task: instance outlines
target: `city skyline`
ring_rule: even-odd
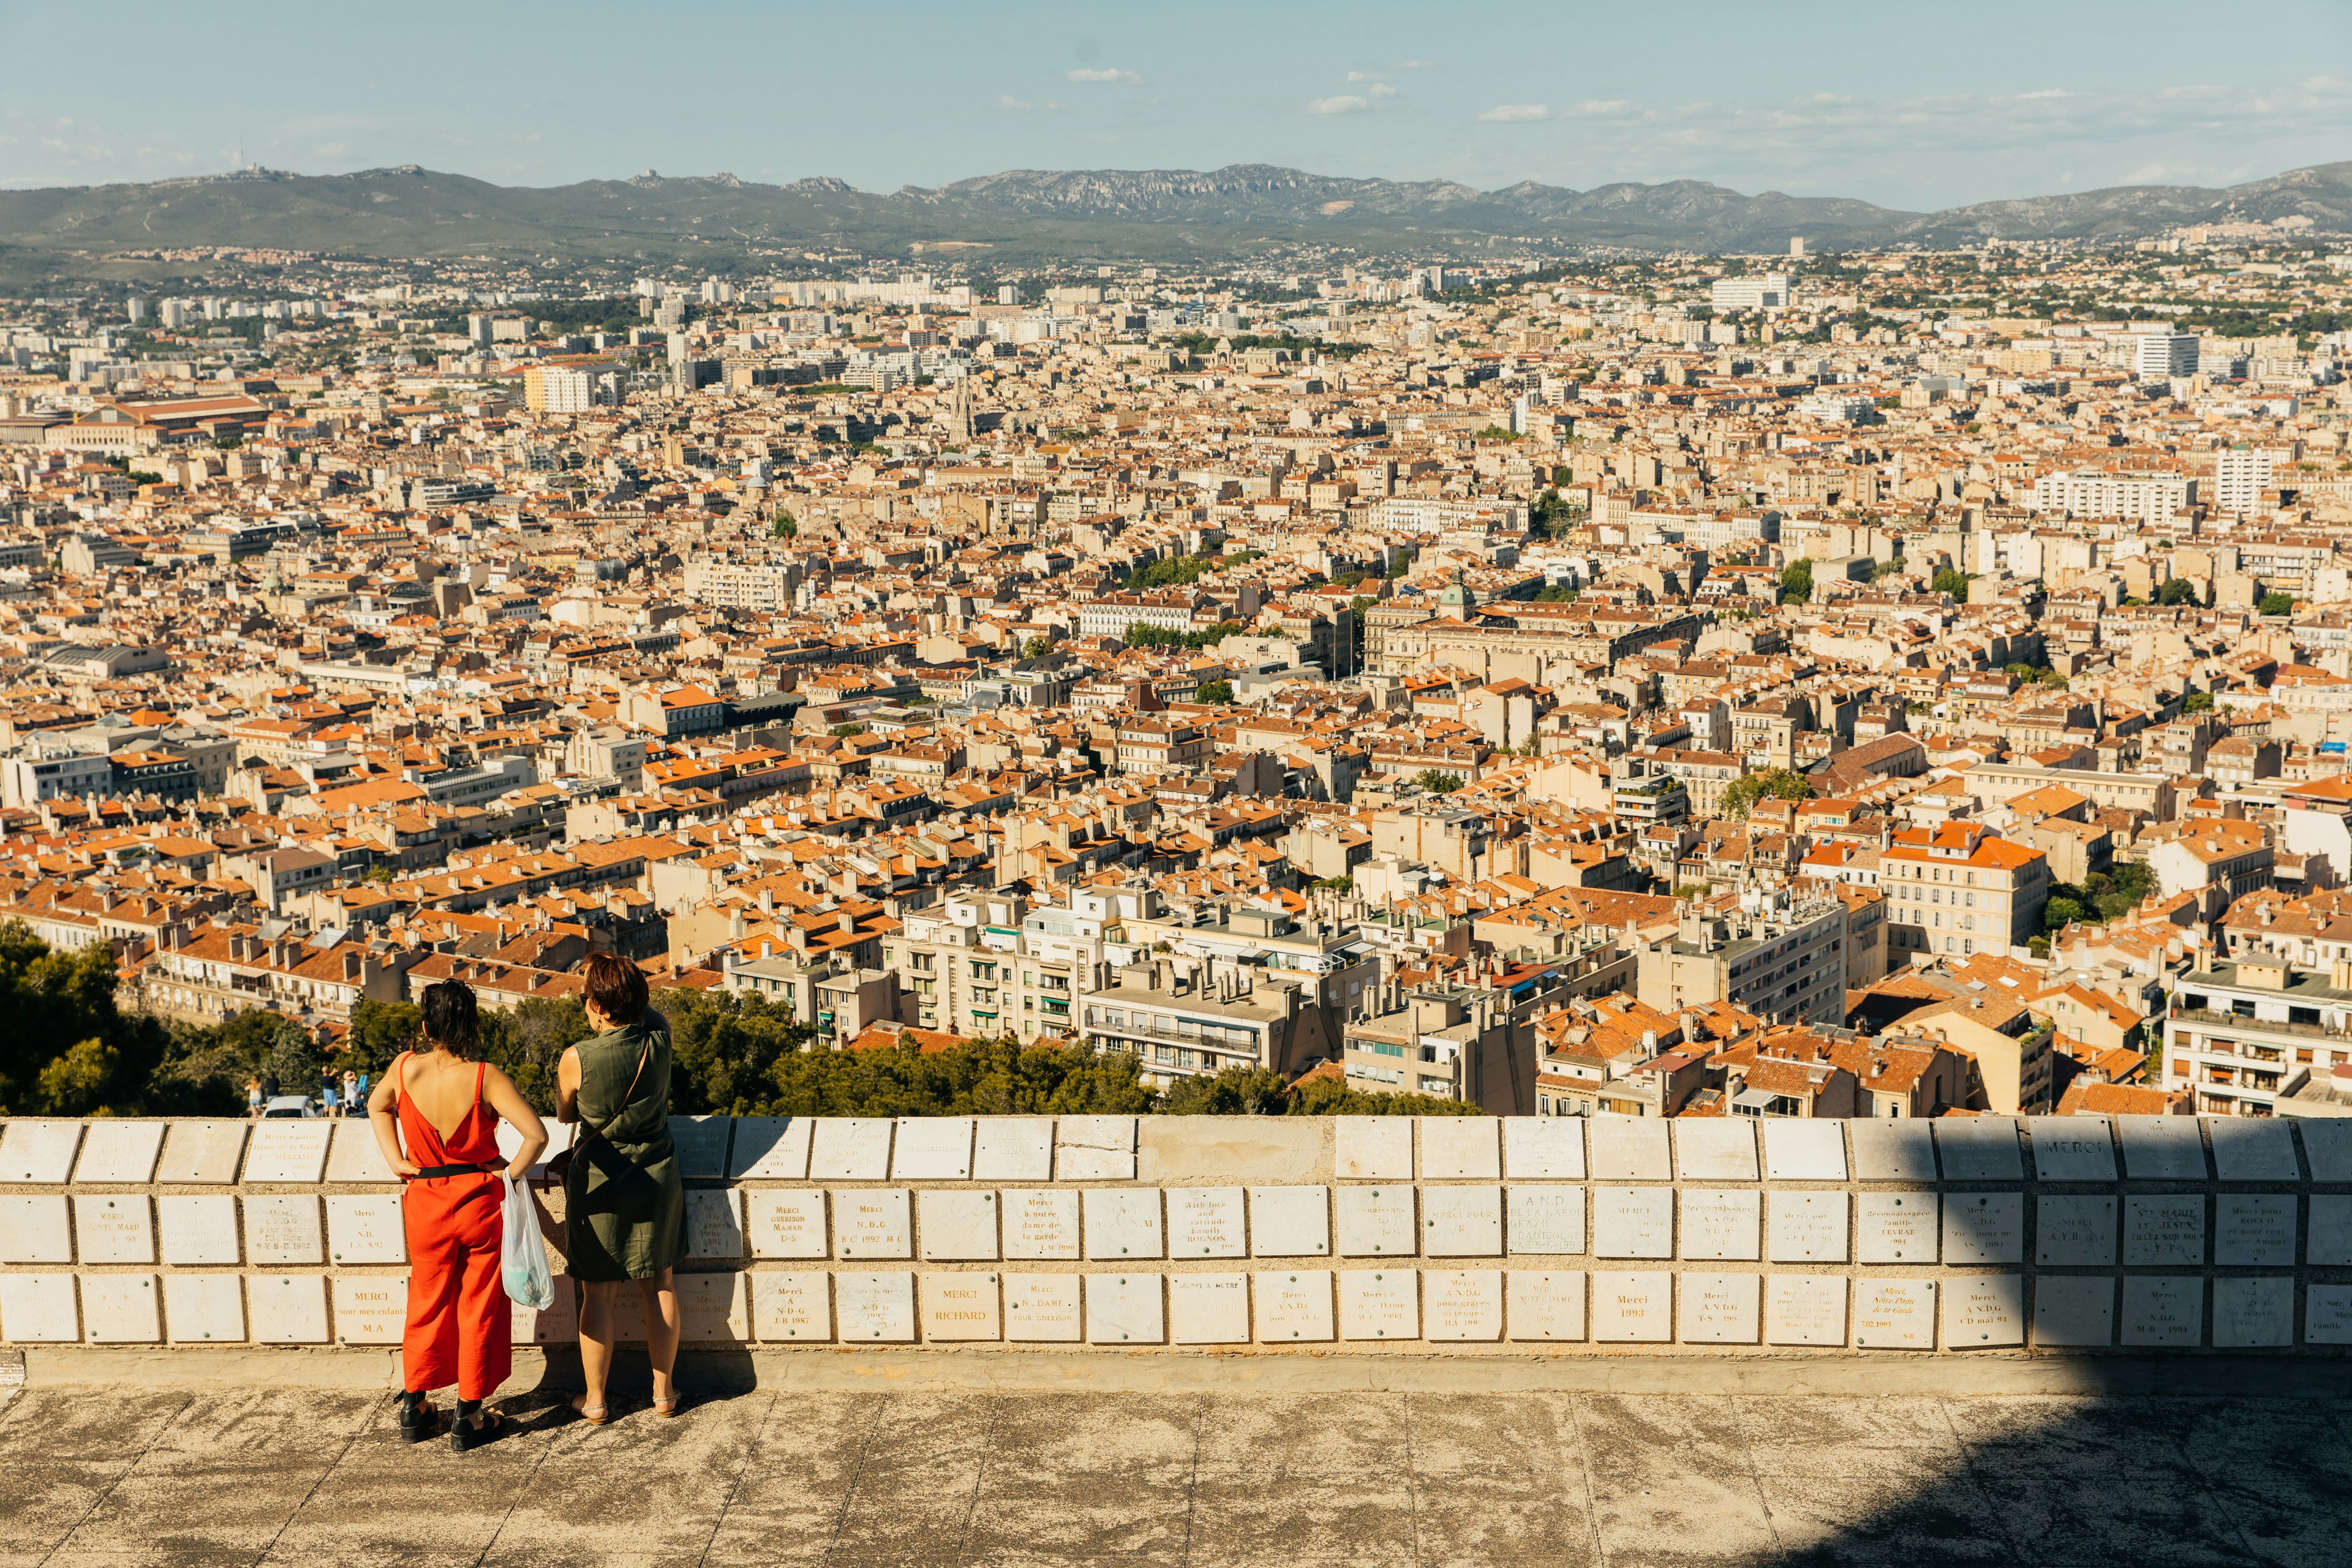
[[[2216,33],[2185,5],[2143,6],[2125,37],[2097,18],[1994,5],[1961,36],[1929,17],[1875,17],[1868,38],[1843,37],[1827,7],[1790,7],[1759,37],[1749,12],[1702,5],[1685,33],[1659,38],[1636,16],[1584,8],[1563,16],[1509,5],[1482,14],[1478,28],[1435,31],[1399,6],[1258,15],[1223,5],[1194,7],[1174,26],[1138,12],[1019,5],[988,20],[912,6],[902,35],[861,63],[816,34],[819,17],[803,8],[706,10],[695,30],[646,28],[597,6],[567,9],[560,36],[543,13],[468,16],[428,6],[413,27],[387,36],[266,5],[232,6],[205,33],[109,58],[106,93],[69,70],[27,72],[0,110],[0,187],[136,182],[226,171],[244,161],[318,174],[415,163],[509,184],[552,185],[652,169],[775,182],[831,175],[868,192],[933,186],[1000,170],[1201,168],[1259,162],[1367,178],[1448,179],[1491,190],[1523,180],[1574,186],[1692,178],[1751,192],[1852,196],[1909,211],[2129,184],[2226,184],[2334,158],[2352,121],[2337,80],[2314,69],[2352,29],[2335,7],[2281,6],[2265,30]],[[20,61],[68,60],[79,41],[64,19],[21,12],[0,16],[0,47]],[[166,13],[132,6],[125,30],[140,37]]]

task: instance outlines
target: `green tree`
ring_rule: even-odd
[[[1968,595],[1968,576],[1956,569],[1946,568],[1937,572],[1932,578],[1931,585],[1934,591],[1948,595],[1957,601],[1965,602]]]
[[[682,1114],[751,1114],[772,1094],[777,1062],[804,1050],[813,1034],[794,1020],[790,1009],[756,994],[675,988],[656,994],[653,1004],[669,1022],[674,1053],[673,1109]]]
[[[2203,712],[2211,710],[2215,706],[2215,698],[2210,691],[2199,690],[2187,693],[2183,702],[2184,712]]]
[[[847,738],[867,733],[867,727],[861,723],[854,722],[847,722],[833,726],[828,732],[835,738]]]
[[[797,521],[789,510],[779,509],[772,517],[772,537],[792,540],[796,538],[798,528]]]
[[[770,1114],[820,1115],[1136,1114],[1150,1110],[1152,1096],[1139,1080],[1140,1059],[1129,1055],[1003,1040],[976,1042],[939,1052],[924,1052],[904,1037],[895,1049],[796,1052],[778,1058],[769,1074],[775,1094],[761,1110]]]
[[[2186,604],[2194,605],[2199,602],[2196,585],[2191,580],[2185,578],[2173,578],[2163,584],[2157,594],[2157,603],[2161,605],[2171,606]]]
[[[2291,595],[2284,593],[2274,592],[2264,595],[2257,605],[2257,614],[2265,616],[2289,616],[2294,610],[2295,602]]]
[[[1535,595],[1535,603],[1575,603],[1579,597],[1579,591],[1567,584],[1550,584],[1538,590]]]
[[[117,999],[120,971],[111,943],[102,942],[69,952],[56,952],[20,921],[0,923],[0,1015],[9,1021],[0,1031],[0,1115],[40,1114],[68,1116],[217,1112],[235,1110],[237,1100],[172,1074],[184,1049],[178,1038],[157,1020],[120,1011]]]
[[[1874,583],[1906,571],[1907,563],[1900,557],[1878,562],[1872,567],[1871,579]]]
[[[2051,897],[2044,905],[2043,922],[2045,932],[2058,932],[2069,924],[2084,921],[2086,912],[2084,905],[2073,897]]]
[[[1198,702],[1211,704],[1231,704],[1234,700],[1234,689],[1229,680],[1219,679],[1202,682],[1196,689],[1195,699]]]
[[[1229,1068],[1215,1073],[1181,1079],[1162,1093],[1156,1108],[1163,1115],[1241,1115],[1276,1116],[1286,1114],[1290,1098],[1289,1087],[1283,1075],[1269,1068]]]
[[[1792,605],[1809,604],[1813,589],[1812,564],[1810,559],[1802,559],[1786,567],[1780,575],[1780,603]]]
[[[1050,653],[1053,646],[1050,638],[1043,634],[1030,637],[1023,646],[1024,656],[1030,658],[1042,658]]]
[[[1464,782],[1460,775],[1433,768],[1425,770],[1414,776],[1414,783],[1426,792],[1436,795],[1449,794],[1461,788]]]
[[[1740,777],[1725,789],[1720,804],[1723,816],[1744,819],[1759,800],[1769,798],[1800,801],[1811,798],[1813,793],[1811,784],[1801,774],[1786,768],[1771,768]]]

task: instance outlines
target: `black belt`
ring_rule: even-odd
[[[411,1180],[429,1180],[469,1173],[488,1173],[505,1169],[503,1162],[493,1163],[455,1164],[421,1168]]]

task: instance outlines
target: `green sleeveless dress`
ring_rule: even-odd
[[[583,1128],[611,1122],[571,1163],[566,1180],[569,1275],[577,1279],[601,1283],[650,1278],[676,1266],[685,1252],[685,1197],[680,1169],[667,1124],[672,1053],[666,1018],[648,1009],[642,1023],[580,1041],[581,1084],[576,1108]],[[640,1057],[646,1058],[643,1075],[636,1076]]]

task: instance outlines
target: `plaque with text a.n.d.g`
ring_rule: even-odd
[[[1324,1342],[1333,1339],[1332,1276],[1328,1270],[1263,1271],[1252,1276],[1256,1340],[1267,1343]]]
[[[1504,1274],[1495,1269],[1425,1270],[1422,1278],[1423,1303],[1423,1338],[1433,1342],[1492,1342],[1501,1338],[1505,1313]]]
[[[319,1197],[308,1194],[290,1195],[249,1195],[244,1198],[246,1258],[249,1263],[260,1266],[318,1264],[325,1260]]]
[[[1680,1274],[1677,1284],[1680,1338],[1688,1343],[1752,1344],[1758,1342],[1761,1277],[1754,1273],[1691,1271]]]

